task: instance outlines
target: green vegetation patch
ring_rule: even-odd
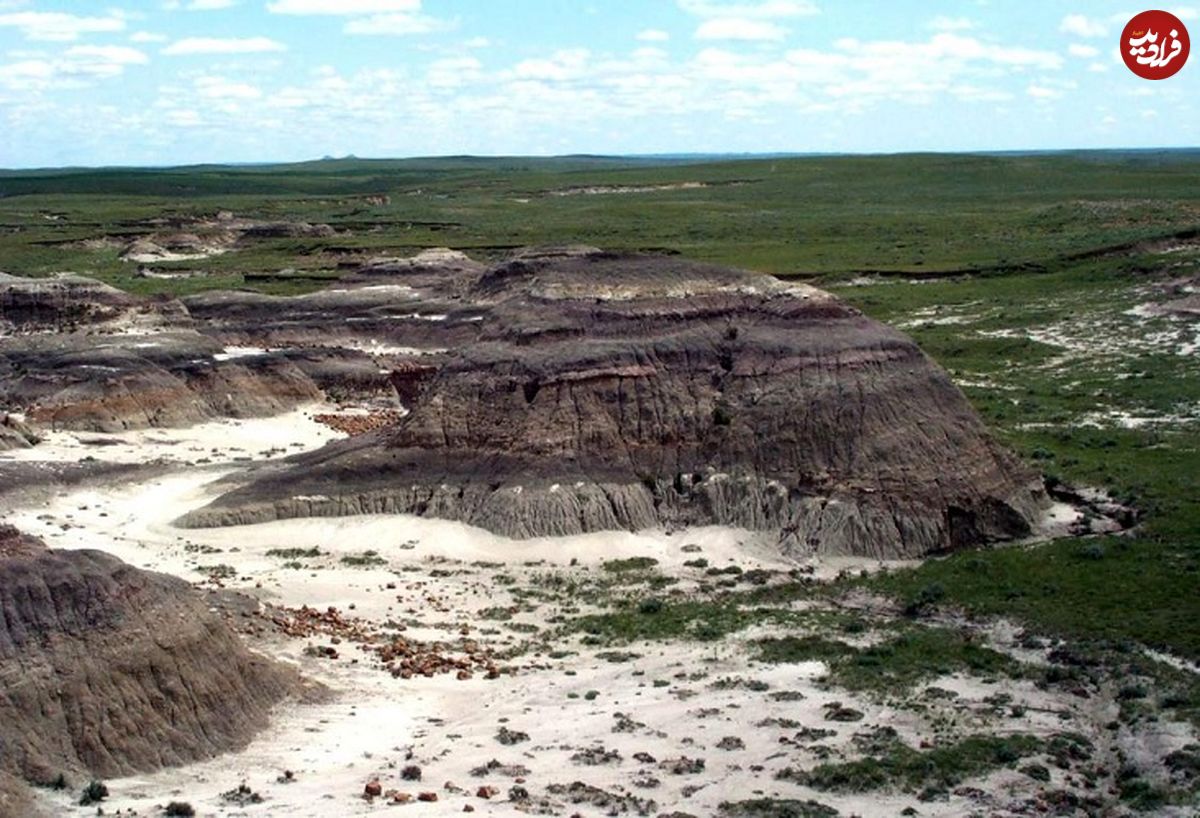
[[[853,793],[887,789],[898,789],[908,792],[942,792],[968,779],[986,774],[996,768],[1013,766],[1018,761],[1041,751],[1043,743],[1034,736],[1017,734],[1008,736],[973,735],[952,744],[920,752],[896,740],[884,753],[849,762],[820,765],[808,771],[786,768],[778,773],[777,777],[819,790],[840,793]]]
[[[319,547],[313,547],[311,548],[287,548],[271,549],[266,552],[267,556],[289,559],[293,560],[303,558],[315,558],[323,555]]]
[[[713,641],[751,625],[774,617],[776,612],[768,609],[744,609],[730,602],[697,600],[674,602],[665,602],[644,600],[636,606],[613,612],[580,617],[570,622],[570,629],[583,632],[600,641],[626,642],[640,640],[658,640],[691,639],[702,641]]]
[[[838,685],[853,690],[895,690],[909,688],[923,680],[957,672],[988,676],[1015,676],[1021,672],[1021,665],[1009,657],[980,645],[959,631],[933,627],[910,629],[880,644],[860,649],[842,642],[818,636],[786,637],[760,640],[758,659],[769,662],[821,661],[828,664],[830,679]]]
[[[650,557],[630,557],[632,558],[618,559],[606,561],[602,564],[603,570],[613,573],[617,573],[641,571],[647,571],[652,569],[658,565],[658,560]]]
[[[787,799],[755,799],[735,802],[722,802],[719,807],[720,811],[720,818],[836,818],[841,814],[837,809],[813,800],[802,801]]]
[[[1096,537],[1086,541],[1062,540],[1030,548],[1013,548],[966,552],[929,561],[916,568],[874,576],[861,584],[909,603],[920,600],[925,588],[940,587],[945,601],[974,615],[1015,616],[1044,630],[1078,639],[1102,639],[1117,643],[1131,639],[1155,647],[1171,650],[1192,658],[1200,657],[1200,628],[1195,627],[1195,606],[1185,602],[1194,598],[1199,576],[1200,548],[1169,538]]]
[[[372,567],[386,565],[388,561],[380,556],[375,550],[368,550],[360,554],[348,555],[342,557],[340,561],[343,565],[354,567]]]

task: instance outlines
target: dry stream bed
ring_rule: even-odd
[[[142,481],[69,488],[11,511],[8,521],[60,548],[102,548],[135,566],[182,576],[204,590],[255,650],[292,664],[329,691],[321,701],[279,706],[270,728],[243,750],[195,765],[109,782],[104,815],[159,816],[169,802],[187,803],[201,816],[343,816],[393,813],[448,814],[823,816],[1118,815],[1128,811],[1130,779],[1152,786],[1188,786],[1200,757],[1193,726],[1145,714],[1148,696],[1136,681],[1096,677],[1068,647],[1037,638],[1005,622],[973,622],[917,604],[909,611],[833,580],[881,565],[871,560],[823,559],[800,564],[781,558],[763,537],[722,527],[512,541],[462,524],[403,516],[301,519],[216,529],[180,529],[172,521],[216,497],[214,482],[260,461],[317,447],[338,436],[335,407],[311,406],[273,419],[215,422],[185,429],[98,435],[55,433],[34,449],[0,454],[5,459],[163,461]],[[72,791],[41,795],[57,815],[95,815]],[[1191,814],[1183,803],[1159,811]]]

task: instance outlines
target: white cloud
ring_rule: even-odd
[[[636,36],[636,40],[644,42],[664,42],[670,39],[669,33],[665,31],[654,29],[647,29],[639,32]]]
[[[678,0],[679,7],[686,12],[697,16],[708,17],[750,19],[764,19],[794,17],[818,14],[820,9],[813,3],[802,0],[767,0],[755,3],[723,3],[710,0]]]
[[[556,52],[548,58],[522,60],[514,67],[513,74],[519,79],[558,82],[576,79],[585,76],[590,53],[584,49],[570,49]]]
[[[286,46],[279,42],[265,37],[235,38],[185,38],[172,43],[160,52],[165,56],[181,56],[207,54],[241,54],[286,51]]]
[[[144,31],[138,31],[130,35],[130,41],[137,43],[155,43],[164,42],[169,39],[166,35]]]
[[[1093,58],[1099,55],[1099,49],[1092,46],[1081,44],[1070,44],[1068,47],[1068,53],[1072,56],[1083,58]]]
[[[1058,98],[1062,96],[1062,92],[1058,90],[1040,85],[1032,84],[1027,87],[1026,92],[1029,96],[1039,101],[1046,101]]]
[[[938,15],[931,20],[927,25],[928,28],[938,31],[963,31],[975,28],[975,23],[967,17],[951,17],[944,15]]]
[[[344,33],[352,35],[401,36],[429,33],[455,28],[455,23],[434,18],[426,15],[397,13],[358,18],[348,21],[343,28]]]
[[[464,44],[465,48],[476,49],[486,48],[492,45],[488,37],[478,36],[468,39]]]
[[[247,100],[261,98],[262,92],[256,87],[243,82],[231,81],[221,76],[203,76],[195,80],[195,89],[198,96],[209,99],[224,100]]]
[[[704,22],[696,29],[695,38],[702,40],[777,41],[784,39],[788,31],[774,23],[760,20],[740,18],[714,18]]]
[[[191,0],[186,7],[187,10],[192,11],[220,10],[230,8],[236,5],[239,0]]]
[[[122,31],[126,25],[124,19],[118,14],[111,13],[104,17],[82,17],[67,13],[26,11],[6,14],[0,14],[0,27],[14,27],[20,30],[23,36],[30,40],[51,41],[74,41],[84,34]]]
[[[186,128],[197,127],[203,124],[202,118],[198,112],[192,109],[174,109],[166,112],[163,116],[163,120],[168,124],[173,126]]]
[[[149,59],[146,54],[136,49],[125,46],[103,45],[83,45],[70,47],[64,54],[65,58],[86,61],[93,61],[99,63],[125,65],[148,63]]]
[[[150,59],[142,52],[131,47],[87,45],[71,47],[59,55],[51,56],[33,53],[16,62],[0,66],[0,87],[8,87],[26,92],[62,88],[81,88],[89,86],[94,80],[108,79],[121,75],[127,66],[147,64]]]
[[[867,112],[925,111],[927,116],[955,117],[967,106],[979,106],[971,117],[986,117],[986,105],[1007,106],[1025,113],[1067,94],[1065,60],[1081,72],[1091,60],[1071,57],[1066,36],[1055,49],[1040,50],[960,33],[927,31],[910,39],[842,39],[819,49],[747,48],[736,42],[704,42],[683,54],[631,39],[620,53],[568,50],[518,53],[497,47],[481,61],[455,37],[455,50],[434,49],[388,68],[345,72],[329,64],[294,73],[258,71],[265,56],[190,61],[160,88],[156,102],[139,99],[136,116],[145,117],[147,132],[175,151],[179,140],[195,139],[201,150],[220,150],[228,157],[252,143],[251,155],[266,156],[283,147],[289,151],[408,153],[415,151],[480,152],[484,133],[491,151],[553,151],[561,136],[574,151],[607,134],[619,134],[624,150],[668,149],[672,134],[689,135],[699,126],[744,142],[708,143],[714,148],[754,150],[762,133],[752,126],[771,122],[770,134],[790,131],[789,124],[808,118],[829,125],[829,147],[836,147],[839,128],[861,128],[871,120],[857,118]],[[24,92],[4,90],[96,81],[100,67],[72,76],[33,55],[24,65],[0,67],[0,97]],[[321,19],[335,35],[353,17]],[[238,53],[238,49],[188,46],[190,53]],[[788,18],[754,17],[748,22],[794,26]],[[725,19],[718,16],[694,20],[694,25]],[[361,126],[346,132],[344,122],[355,121]],[[726,132],[728,122],[747,123]],[[103,64],[98,52],[88,59]]]
[[[1086,38],[1104,37],[1109,29],[1101,22],[1080,14],[1072,14],[1063,18],[1059,28],[1062,32]]]
[[[483,64],[473,57],[457,57],[435,60],[429,67],[427,73],[427,79],[431,87],[441,89],[457,89],[482,79]]]
[[[418,12],[422,6],[420,0],[275,0],[267,4],[267,9],[270,13],[301,15],[354,15],[404,13]]]

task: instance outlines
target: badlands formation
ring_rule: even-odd
[[[1027,536],[1045,501],[1035,474],[994,443],[949,377],[907,338],[814,288],[672,258],[614,255],[576,248],[528,253],[486,270],[455,256],[368,266],[359,277],[386,282],[289,298],[221,293],[164,303],[138,304],[120,293],[74,278],[34,284],[5,283],[4,312],[14,327],[53,326],[75,332],[23,335],[6,343],[0,363],[0,397],[45,426],[103,431],[277,413],[328,394],[394,396],[408,413],[397,423],[258,475],[182,521],[187,526],[243,524],[290,517],[399,513],[459,520],[513,538],[715,523],[774,533],[788,554],[822,553],[896,558]]]
[[[559,248],[525,252],[490,267],[448,250],[367,263],[330,288],[295,298],[236,292],[142,300],[76,275],[37,280],[0,276],[0,510],[0,600],[0,814],[96,815],[79,791],[93,778],[106,778],[105,815],[338,816],[382,813],[719,816],[1084,815],[1109,810],[1118,763],[1161,772],[1163,756],[1189,752],[1189,730],[1171,723],[1109,729],[1117,699],[1106,683],[1076,672],[1045,682],[1071,654],[1004,622],[915,624],[886,602],[852,588],[830,598],[825,581],[860,569],[1082,525],[1078,513],[1048,499],[1037,474],[996,443],[946,374],[906,337],[816,289],[670,257]]]

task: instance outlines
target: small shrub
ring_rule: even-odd
[[[164,810],[164,815],[176,818],[192,818],[196,814],[194,809],[188,802],[182,802],[174,801],[167,804]]]
[[[266,552],[267,556],[284,558],[293,560],[303,558],[315,558],[321,556],[322,553],[318,546],[310,548],[287,548],[271,549]]]
[[[81,806],[89,806],[100,802],[109,796],[109,791],[107,787],[103,782],[97,780],[93,780],[84,788],[79,802]]]
[[[631,558],[605,561],[602,565],[603,570],[614,573],[649,570],[658,564],[658,560],[650,557],[633,557]]]
[[[1049,769],[1041,764],[1034,763],[1021,768],[1020,771],[1030,778],[1043,783],[1050,781],[1051,775]]]
[[[380,557],[376,551],[372,550],[368,550],[359,555],[346,555],[341,558],[341,564],[353,567],[367,567],[378,566],[386,564],[386,560]]]
[[[505,726],[501,726],[496,736],[496,741],[505,746],[511,746],[520,743],[525,742],[529,740],[529,734],[522,731],[516,731],[510,730]]]
[[[659,613],[664,609],[664,604],[662,600],[656,597],[649,597],[642,600],[639,604],[638,610],[640,614],[647,615],[654,615]]]
[[[905,604],[904,613],[909,616],[918,616],[924,614],[946,598],[946,590],[940,583],[934,582],[923,587]]]

